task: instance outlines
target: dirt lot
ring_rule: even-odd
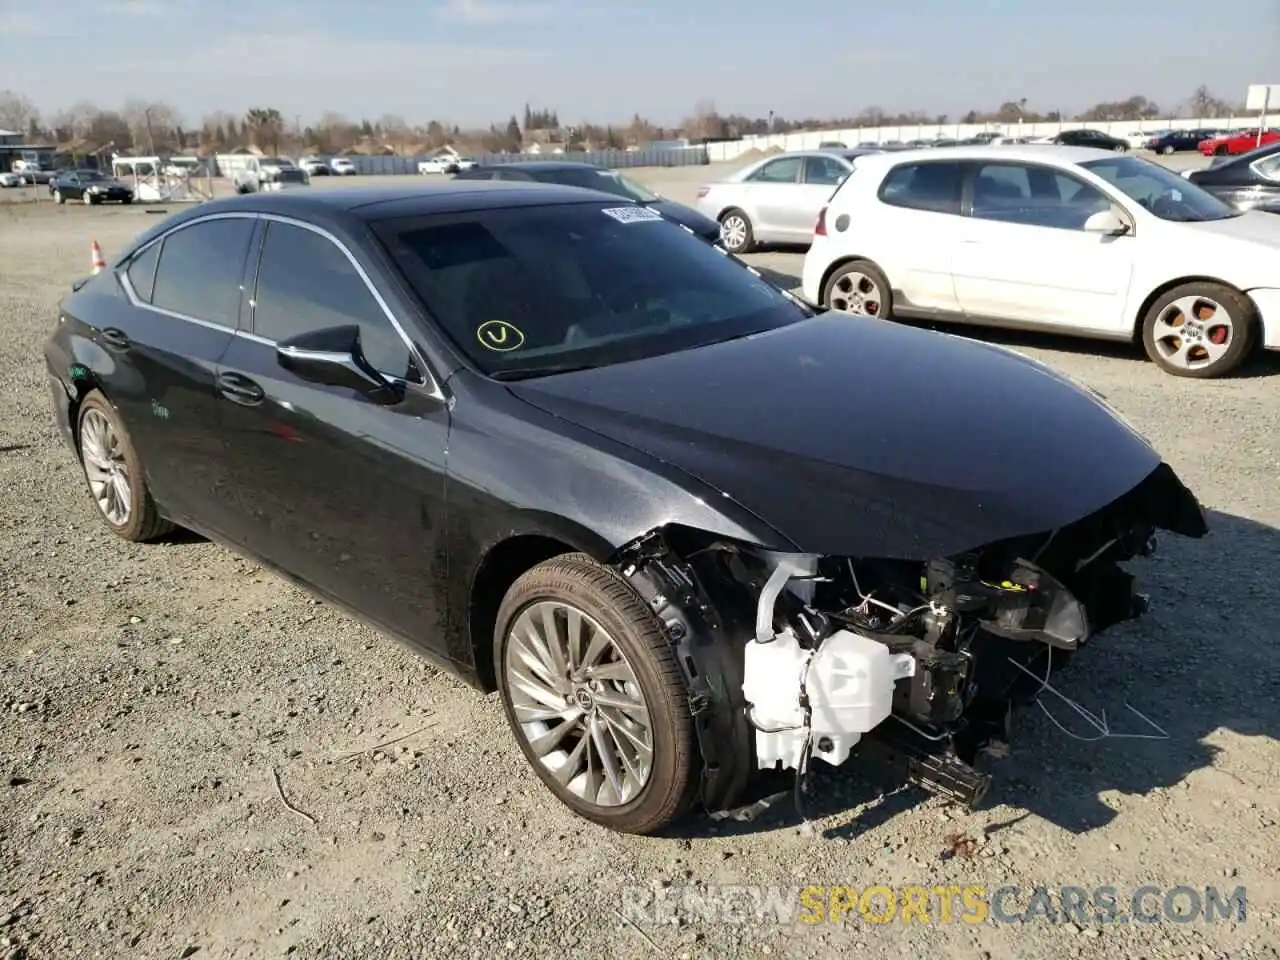
[[[762,820],[729,828],[694,818],[680,837],[622,838],[582,824],[546,796],[505,729],[499,707],[370,631],[220,548],[194,539],[136,548],[106,534],[52,425],[40,350],[70,281],[85,271],[91,238],[110,252],[155,220],[143,210],[37,204],[0,206],[0,679],[0,753],[8,770],[0,791],[0,957],[412,957],[434,955],[597,958],[818,956],[1018,958],[1243,958],[1280,956],[1280,710],[1276,698],[1280,519],[1276,357],[1222,383],[1172,380],[1129,349],[1045,338],[983,334],[1057,366],[1099,390],[1173,462],[1211,510],[1212,535],[1200,543],[1167,539],[1143,571],[1155,605],[1145,621],[1112,631],[1064,677],[1063,689],[1094,712],[1105,710],[1114,733],[1151,732],[1124,706],[1131,703],[1168,733],[1168,739],[1077,740],[1030,710],[984,810],[966,814],[911,790],[882,797],[883,773],[867,766],[822,775],[810,810],[817,830],[805,834],[786,803]],[[1008,909],[1024,909],[1031,886],[1115,886],[1124,913],[1131,891],[1144,884],[1248,890],[1246,922],[872,924],[854,914],[842,924],[623,921],[622,887],[635,884],[887,885],[1022,885]],[[708,168],[641,174],[675,199],[687,199]],[[799,275],[798,253],[770,253],[752,259],[783,277]],[[1059,704],[1047,705],[1077,739],[1097,735]]]

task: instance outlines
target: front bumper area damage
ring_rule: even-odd
[[[739,801],[760,770],[794,770],[798,789],[813,757],[839,766],[863,740],[875,743],[900,764],[906,781],[973,806],[982,800],[991,779],[974,765],[983,748],[1008,742],[1011,711],[1039,694],[1044,681],[1108,627],[1145,613],[1147,601],[1121,563],[1153,553],[1157,529],[1197,538],[1208,532],[1201,507],[1168,466],[1163,464],[1116,501],[1063,528],[1006,539],[946,558],[872,558],[775,552],[674,525],[651,531],[618,551],[613,563],[664,624],[684,674],[703,763],[701,801],[706,812],[721,815]]]

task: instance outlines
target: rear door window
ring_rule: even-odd
[[[234,329],[238,324],[246,262],[256,223],[252,218],[237,217],[212,220],[178,228],[165,237],[160,253],[150,302],[154,307]]]
[[[152,298],[156,269],[162,244],[158,241],[149,246],[131,260],[126,271],[129,283],[138,298],[144,302],[150,303]]]
[[[748,178],[750,182],[771,183],[794,183],[798,181],[803,163],[803,157],[785,157],[768,162]]]
[[[838,185],[849,171],[843,164],[831,157],[806,157],[804,179],[805,183],[813,185]]]

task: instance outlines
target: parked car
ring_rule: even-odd
[[[48,187],[50,195],[59,205],[71,200],[78,200],[87,205],[109,202],[132,203],[135,195],[133,188],[116,178],[95,170],[63,170],[50,179]]]
[[[1227,156],[1247,153],[1259,147],[1280,141],[1280,131],[1273,128],[1264,129],[1259,137],[1259,127],[1245,130],[1227,132],[1207,138],[1198,144],[1198,151],[1205,156]]]
[[[1197,150],[1200,143],[1218,135],[1218,131],[1214,129],[1204,128],[1197,129],[1164,131],[1152,136],[1142,145],[1147,149],[1160,154],[1168,155],[1178,152]]]
[[[878,150],[856,150],[840,151],[796,151],[759,160],[722,180],[700,187],[696,203],[698,211],[721,224],[721,244],[732,253],[743,254],[763,243],[807,243],[812,235],[813,222],[819,210],[861,157],[874,155]]]
[[[469,157],[449,155],[445,155],[418,162],[418,172],[423,175],[438,174],[452,174],[471,169],[477,166],[477,161]]]
[[[1152,360],[1172,375],[1213,378],[1233,371],[1257,346],[1280,350],[1280,217],[1238,211],[1155,161],[1084,148],[1032,147],[959,147],[949,152],[867,157],[839,189],[818,219],[803,271],[803,292],[814,304],[880,318],[919,317],[984,325],[1034,328],[1088,337],[1141,341]]]
[[[16,173],[8,172],[0,172],[0,188],[14,188],[23,186],[24,182],[22,176]]]
[[[1183,176],[1194,184],[1240,210],[1257,210],[1280,214],[1280,141],[1242,155],[1227,158],[1206,169],[1186,171]]]
[[[956,337],[814,311],[653,211],[627,201],[549,185],[491,183],[483,189],[448,183],[437,188],[301,191],[213,200],[159,222],[62,302],[44,351],[54,414],[105,526],[127,541],[157,540],[176,524],[208,535],[393,636],[485,692],[497,691],[515,741],[546,788],[577,814],[618,831],[653,833],[691,809],[731,810],[761,768],[803,770],[812,758],[840,765],[858,740],[884,738],[914,760],[906,777],[963,800],[980,799],[990,779],[969,761],[985,743],[1005,741],[1010,704],[1036,697],[1050,668],[1089,651],[1091,638],[1144,610],[1132,577],[1116,564],[1150,552],[1158,528],[1197,538],[1208,530],[1200,504],[1158,454],[1094,394],[1026,356]]]
[[[822,150],[833,149],[838,149],[840,150],[847,149],[847,145],[841,141],[823,141],[818,145],[818,149]]]
[[[279,157],[248,158],[244,165],[234,173],[232,180],[235,191],[240,194],[244,194],[267,191],[275,191],[310,186],[310,175],[287,158]]]
[[[1063,131],[1048,139],[1048,143],[1066,146],[1085,147],[1110,150],[1114,152],[1127,152],[1130,148],[1129,141],[1092,129],[1075,129]]]
[[[327,176],[331,174],[332,169],[326,161],[319,157],[303,157],[298,161],[298,166],[310,176]]]
[[[351,159],[344,157],[334,157],[329,162],[330,169],[335,176],[352,176],[357,174],[356,167]]]
[[[455,175],[454,180],[489,180],[557,183],[562,185],[583,187],[616,195],[643,205],[688,228],[710,243],[718,243],[720,235],[720,226],[718,222],[689,207],[664,198],[615,171],[586,163],[562,161],[521,161],[490,166],[478,166]]]

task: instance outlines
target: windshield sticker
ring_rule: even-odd
[[[523,345],[525,340],[524,334],[518,328],[511,324],[500,320],[493,320],[481,324],[477,329],[477,337],[482,346],[496,352],[508,352],[517,349]]]
[[[627,223],[651,221],[662,221],[662,216],[649,208],[641,206],[634,206],[630,207],[604,208],[601,212],[622,223]]]

